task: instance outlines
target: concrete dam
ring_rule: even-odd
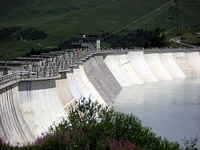
[[[0,137],[2,137],[4,141],[13,145],[25,145],[34,142],[42,133],[46,132],[53,123],[57,123],[67,116],[69,106],[72,105],[82,97],[89,98],[93,101],[97,101],[102,104],[111,106],[114,102],[116,97],[123,87],[127,87],[136,84],[142,84],[146,82],[158,82],[162,80],[172,80],[196,77],[200,76],[200,56],[199,49],[164,49],[162,50],[158,49],[156,50],[109,50],[89,51],[85,52],[81,51],[71,52],[60,52],[49,54],[44,54],[40,56],[34,56],[29,59],[23,58],[17,61],[25,62],[26,67],[22,66],[28,71],[21,71],[24,72],[28,72],[28,76],[24,78],[24,74],[19,76],[17,69],[13,72],[6,75],[2,75],[0,81]],[[53,76],[53,72],[48,67],[50,63],[52,64],[51,68],[56,68],[54,72],[55,74],[57,68],[57,74]],[[43,76],[39,76],[45,68],[50,71]],[[34,68],[38,68],[39,69],[34,71]],[[44,65],[43,69],[39,68]],[[50,60],[48,64],[46,60]]]

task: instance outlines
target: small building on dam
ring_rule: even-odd
[[[78,49],[76,48],[85,49],[100,49],[100,40],[98,38],[89,36],[88,38],[85,34],[78,34],[76,37],[71,39],[69,45],[70,48],[74,48]]]

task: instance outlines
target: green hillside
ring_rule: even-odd
[[[17,33],[12,34],[5,39],[0,41],[0,60],[13,59],[16,57],[21,56],[28,52],[32,47],[36,49],[50,47],[54,47],[58,44],[74,36],[76,33],[95,34],[101,35],[105,32],[111,32],[111,33],[136,20],[169,1],[167,0],[2,0],[0,3],[0,28],[16,26],[22,27],[22,29],[32,27],[45,32],[47,34],[47,38],[43,39],[26,41],[15,38]],[[200,24],[200,0],[181,0],[179,3],[179,8],[180,20],[182,28],[188,28]],[[172,5],[170,8],[158,13],[157,16],[150,16],[145,24],[143,23],[139,24],[137,28],[153,29],[157,27],[164,28],[170,28],[174,27],[174,8]]]

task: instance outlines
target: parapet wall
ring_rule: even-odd
[[[67,54],[63,53],[57,58],[51,58],[52,62],[46,62],[50,59],[42,59],[42,62],[37,62],[39,67],[54,68],[57,66],[50,66],[58,61],[57,68],[52,77],[50,72],[43,74],[44,76],[37,75],[37,69],[34,73],[34,66],[29,65],[33,70],[26,72],[22,75],[17,72],[11,75],[3,76],[2,78],[0,90],[0,136],[7,142],[13,145],[25,145],[32,142],[44,132],[48,130],[48,127],[54,123],[58,123],[63,117],[67,117],[68,110],[70,105],[75,105],[76,101],[84,97],[87,99],[89,98],[93,101],[97,101],[102,104],[111,106],[114,102],[115,98],[122,88],[136,84],[143,84],[146,82],[158,82],[161,80],[169,80],[182,79],[200,76],[200,54],[198,50],[178,50],[171,52],[167,50],[160,52],[162,50],[145,50],[141,51],[123,50],[119,51],[109,50],[110,51],[86,52],[75,51],[77,52]],[[68,56],[70,60],[63,60],[67,58]],[[69,64],[62,64],[66,62]]]

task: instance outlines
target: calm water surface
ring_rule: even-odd
[[[200,78],[195,79],[178,80],[168,81],[163,81],[151,83],[147,83],[139,85],[135,85],[131,87],[124,88],[121,92],[116,99],[115,106],[116,110],[126,113],[132,113],[140,119],[145,126],[151,127],[154,132],[159,136],[165,137],[171,141],[177,141],[181,144],[184,137],[188,139],[197,135],[200,137]],[[198,144],[200,148],[200,140]]]

